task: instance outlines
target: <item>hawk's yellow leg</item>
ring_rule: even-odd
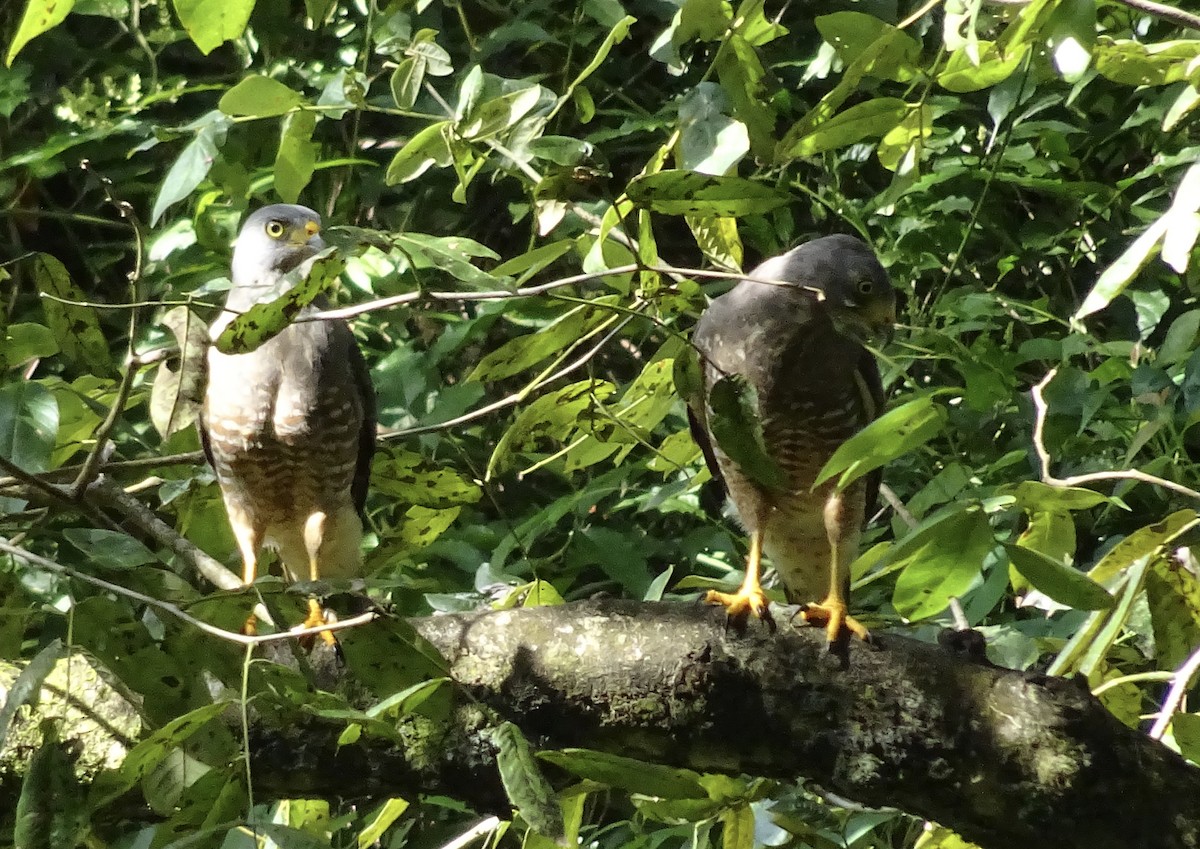
[[[751,533],[750,546],[745,577],[743,583],[736,593],[731,594],[710,590],[705,597],[705,602],[724,606],[730,619],[736,622],[742,622],[751,614],[769,623],[773,621],[768,606],[768,600],[763,592],[760,581],[763,531],[757,528]]]
[[[830,580],[828,593],[822,602],[808,604],[800,614],[809,624],[825,627],[828,641],[834,645],[850,633],[864,641],[870,641],[869,631],[861,623],[849,616],[845,596],[845,589],[849,583],[849,565],[857,545],[857,532],[847,534],[847,528],[857,527],[851,524],[861,521],[861,517],[849,516],[844,508],[843,495],[833,492],[827,499],[824,511],[824,523],[830,548]],[[848,538],[854,541],[852,545],[847,545]]]
[[[257,554],[262,543],[263,533],[253,526],[241,512],[230,506],[228,510],[231,520],[231,526],[243,560],[243,584],[250,587],[256,579],[257,567]],[[247,636],[257,635],[256,616],[252,611],[243,624],[242,633]]]
[[[325,534],[327,514],[319,511],[311,514],[305,524],[304,539],[309,561],[309,577],[314,582],[320,580],[320,572],[319,553]],[[316,598],[309,598],[308,603],[308,616],[303,623],[304,627],[316,627],[326,624],[325,612]],[[332,631],[324,630],[318,633],[322,640],[332,647],[337,647],[337,641]]]

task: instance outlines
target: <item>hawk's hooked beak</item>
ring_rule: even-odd
[[[316,222],[311,220],[306,222],[303,230],[297,230],[293,231],[292,244],[298,247],[307,245],[319,249],[325,245],[319,236],[320,230],[320,225]]]
[[[896,320],[896,308],[894,300],[886,302],[881,301],[870,304],[864,309],[864,315],[874,337],[880,340],[880,348],[890,343],[894,337]]]

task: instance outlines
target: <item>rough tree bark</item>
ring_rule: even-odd
[[[776,634],[754,621],[743,634],[726,630],[722,611],[700,607],[607,600],[546,608],[440,616],[411,622],[450,662],[457,703],[450,724],[408,717],[400,730],[410,744],[400,747],[364,739],[351,746],[336,745],[342,726],[334,723],[255,729],[252,739],[255,782],[259,797],[344,797],[349,773],[360,796],[430,792],[452,795],[485,810],[507,813],[488,731],[505,718],[516,723],[538,747],[581,746],[694,769],[789,779],[803,777],[866,805],[891,806],[940,822],[988,849],[1015,849],[1035,845],[1200,848],[1200,771],[1160,744],[1119,723],[1077,682],[996,668],[969,654],[885,635],[876,648],[852,645],[846,666],[826,651],[821,631],[780,627]]]

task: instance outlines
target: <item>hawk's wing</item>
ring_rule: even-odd
[[[857,366],[857,373],[860,378],[860,386],[865,390],[864,399],[870,412],[869,418],[872,422],[882,413],[886,400],[878,364],[873,354],[863,347]],[[864,522],[869,520],[879,507],[878,501],[883,471],[880,466],[866,475],[866,505]]]

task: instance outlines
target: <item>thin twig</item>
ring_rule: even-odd
[[[1192,681],[1200,670],[1200,648],[1197,648],[1183,665],[1179,667],[1173,675],[1172,682],[1157,718],[1149,733],[1150,738],[1158,740],[1162,738],[1174,715],[1180,708]]]
[[[1163,487],[1196,500],[1200,501],[1200,493],[1182,485],[1138,470],[1119,470],[1075,475],[1065,478],[1055,477],[1050,471],[1051,457],[1044,443],[1044,428],[1048,408],[1043,396],[1043,390],[1057,374],[1057,368],[1052,368],[1040,382],[1030,390],[1035,409],[1035,417],[1033,437],[1033,445],[1039,459],[1042,482],[1052,486],[1065,487],[1073,487],[1096,482],[1111,480],[1131,480]]]
[[[102,463],[100,468],[102,472],[119,471],[132,471],[176,465],[194,465],[205,461],[204,453],[200,450],[156,457],[146,457],[127,460],[111,461]],[[36,474],[21,472],[27,477],[19,479],[15,477],[0,477],[0,488],[8,487],[21,483],[28,483],[28,479],[34,479],[46,482],[66,481],[75,478],[83,467],[82,465],[72,465]]]
[[[378,614],[372,611],[338,622],[309,627],[295,628],[278,634],[250,636],[216,627],[189,614],[175,605],[81,572],[27,551],[0,539],[0,550],[20,559],[34,566],[84,582],[129,599],[157,608],[211,635],[227,641],[248,645],[255,645],[303,636],[313,635],[358,626],[374,620]]]

